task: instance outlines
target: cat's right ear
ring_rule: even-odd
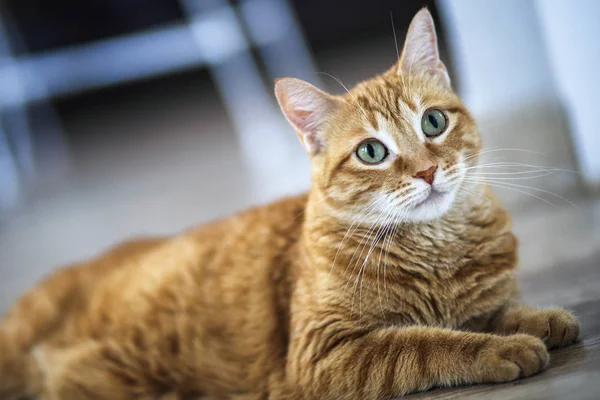
[[[323,126],[331,114],[339,107],[341,100],[329,94],[302,80],[293,78],[284,78],[275,80],[275,94],[283,113],[296,132],[301,142],[307,151],[312,155],[316,154],[325,146],[325,141],[323,136]]]
[[[409,74],[412,72],[428,73],[437,83],[446,88],[450,87],[450,79],[446,67],[439,57],[438,42],[433,19],[427,8],[422,8],[415,16],[411,22],[408,31],[397,69],[397,74]]]

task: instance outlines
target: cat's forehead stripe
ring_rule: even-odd
[[[396,140],[390,132],[391,127],[389,121],[382,115],[376,112],[375,117],[376,123],[376,127],[372,126],[366,126],[365,130],[375,138],[381,141],[391,152],[395,154],[399,154],[399,148]]]
[[[413,104],[409,104],[409,103],[404,101],[404,99],[400,98],[399,98],[397,103],[398,105],[399,113],[403,116],[411,116],[417,112],[417,108],[415,104],[411,102]]]
[[[417,95],[410,99],[399,97],[395,97],[395,106],[392,108],[392,104],[376,106],[374,103],[369,103],[369,121],[368,126],[364,126],[366,131],[386,145],[391,152],[395,154],[400,154],[400,150],[403,146],[402,142],[407,141],[405,137],[394,135],[395,130],[402,126],[411,128],[412,133],[421,141],[426,140],[420,129],[421,119],[421,115],[424,111],[424,105],[422,101]]]
[[[367,112],[369,119],[375,119],[372,121],[368,121],[377,129],[381,128],[376,124],[380,121],[377,120],[378,114],[382,115],[388,120],[399,122],[401,114],[396,103],[395,105],[395,96],[388,96],[385,92],[380,93],[375,89],[367,89],[368,93],[357,96],[357,103],[362,109],[362,110]]]

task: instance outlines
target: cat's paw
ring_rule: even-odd
[[[475,372],[478,377],[480,382],[506,382],[530,376],[546,368],[549,361],[549,355],[545,345],[540,339],[529,335],[518,334],[504,337],[500,336],[494,337],[483,346],[478,353],[475,365]]]
[[[576,318],[572,314],[565,310],[561,309],[549,309],[543,310],[523,307],[508,311],[504,318],[501,333],[508,334],[522,333],[541,338],[549,349],[568,345],[576,341],[579,335],[579,324]]]

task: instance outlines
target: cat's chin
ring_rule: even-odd
[[[448,192],[432,191],[426,198],[411,206],[411,208],[408,213],[407,219],[414,222],[424,222],[434,220],[441,217],[450,209],[455,198],[455,192],[453,191]]]

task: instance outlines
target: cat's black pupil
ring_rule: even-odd
[[[428,117],[430,123],[437,129],[438,127],[438,122],[436,118],[431,114]]]
[[[367,151],[370,157],[373,158],[375,157],[375,153],[374,146],[371,144],[367,144]]]

